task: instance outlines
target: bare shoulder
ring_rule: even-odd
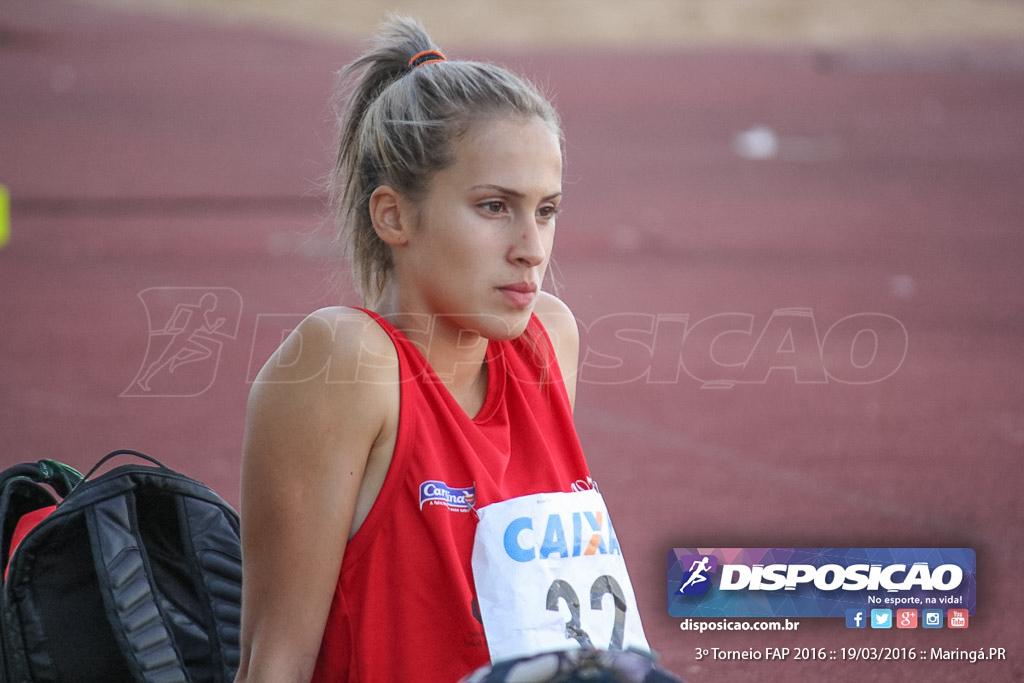
[[[393,345],[386,332],[366,313],[360,310],[340,306],[320,309],[309,315],[294,329],[264,366],[256,380],[256,385],[304,383],[314,379],[321,379],[328,385],[370,380],[381,379],[380,374],[392,374],[397,366],[397,358]]]
[[[246,455],[264,452],[272,458],[288,452],[307,461],[319,458],[332,461],[341,451],[350,451],[349,456],[365,461],[385,426],[393,421],[398,408],[399,373],[397,355],[388,334],[365,312],[345,307],[333,307],[319,310],[306,317],[288,336],[263,367],[250,390],[248,406]],[[299,442],[306,446],[300,450],[294,448]]]
[[[298,490],[321,492],[323,509],[332,509],[331,518],[343,517],[346,521],[340,526],[346,531],[356,528],[371,505],[390,462],[400,408],[400,379],[397,354],[389,336],[366,312],[339,307],[320,309],[303,320],[267,362],[254,383],[249,396],[243,452],[243,490],[263,490],[269,482],[290,482]]]
[[[535,313],[547,332],[555,351],[561,373],[564,379],[570,402],[574,405],[577,372],[579,357],[580,336],[576,318],[568,306],[558,298],[548,292],[541,292],[535,308]]]
[[[578,347],[579,339],[579,332],[576,318],[568,306],[556,296],[546,292],[541,292],[535,308],[535,313],[547,331],[557,349],[564,344],[574,345]]]

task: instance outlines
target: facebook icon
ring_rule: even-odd
[[[846,628],[862,629],[867,627],[866,611],[862,609],[846,609]]]

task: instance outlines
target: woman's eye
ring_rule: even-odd
[[[505,210],[505,206],[504,202],[499,201],[495,200],[496,201],[489,201],[482,204],[481,206],[486,212],[494,214],[502,214]]]
[[[543,206],[538,211],[538,216],[544,219],[550,219],[555,217],[559,212],[558,207],[554,206]]]

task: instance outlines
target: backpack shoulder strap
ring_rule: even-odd
[[[82,481],[82,475],[68,465],[52,460],[41,460],[34,463],[23,463],[11,466],[0,472],[0,571],[6,570],[14,546],[15,532],[22,517],[38,510],[56,505],[58,499],[41,484],[48,484],[60,498],[66,497],[75,486]]]
[[[149,577],[146,557],[136,533],[137,525],[134,516],[133,492],[127,491],[122,494],[104,499],[84,508],[92,545],[94,562],[105,607],[118,642],[129,666],[137,680],[149,683],[190,680],[160,612]]]
[[[200,602],[208,612],[204,621],[210,626],[208,635],[214,666],[224,681],[232,681],[239,666],[241,584],[242,575],[237,514],[211,492],[200,497],[203,491],[193,491],[194,496],[179,496],[177,502],[182,531],[182,541],[186,549],[183,560],[188,562],[197,593],[204,597]],[[191,482],[186,484],[191,488],[196,488]],[[227,552],[236,547],[238,552]]]

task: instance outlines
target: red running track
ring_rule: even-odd
[[[889,680],[1022,681],[1024,599],[1018,587],[1024,513],[1020,495],[1024,431],[1024,49],[1018,44],[888,49],[586,53],[514,52],[464,55],[501,60],[536,77],[555,93],[569,138],[567,197],[556,250],[559,291],[580,319],[585,344],[577,413],[581,438],[616,520],[652,643],[668,666],[692,681]],[[50,456],[83,468],[114,447],[141,449],[208,483],[236,504],[244,405],[252,375],[291,323],[334,298],[326,284],[316,185],[331,160],[327,99],[335,71],[356,47],[277,32],[99,10],[48,0],[8,0],[0,17],[0,180],[12,194],[11,241],[0,252],[0,465]],[[853,632],[837,620],[804,621],[797,633],[688,633],[665,613],[665,552],[674,547],[974,547],[978,557],[978,610],[967,631]],[[696,661],[696,648],[859,647],[1008,648],[1003,662]],[[173,338],[175,305],[204,305],[204,293],[223,323],[182,348],[194,360],[169,373],[159,356]]]

